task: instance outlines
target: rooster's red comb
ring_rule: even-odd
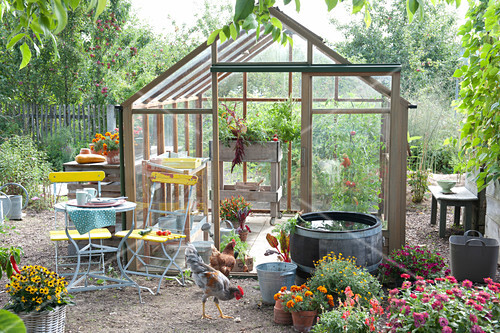
[[[239,290],[242,296],[244,295],[244,292],[242,288],[240,287],[242,286],[237,286],[237,287]]]

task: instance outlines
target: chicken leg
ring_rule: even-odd
[[[205,313],[205,301],[203,301],[202,304],[202,319],[213,319],[213,318]]]
[[[229,319],[233,318],[232,316],[224,315],[219,305],[217,297],[216,299],[215,297],[214,301],[217,308],[220,313],[220,317],[224,319]]]

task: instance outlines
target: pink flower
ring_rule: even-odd
[[[457,283],[457,281],[455,277],[451,276],[446,276],[446,278],[449,282],[453,283]]]
[[[402,275],[401,273],[401,278],[405,279],[409,279],[410,277],[410,275],[405,273],[403,273]]]
[[[441,327],[444,327],[448,325],[448,320],[446,318],[442,317],[438,319],[438,321]]]
[[[473,286],[472,282],[466,279],[467,280],[465,280],[462,282],[462,286],[466,288],[471,288]]]
[[[451,333],[453,332],[451,328],[452,327],[446,326],[445,325],[442,329],[442,333]]]
[[[477,319],[476,315],[475,315],[471,313],[469,316],[469,318],[473,323],[477,323],[478,319]]]
[[[401,287],[401,289],[407,289],[411,287],[411,282],[409,281],[404,281]]]
[[[472,325],[470,332],[473,333],[484,333],[484,332],[480,326],[478,325],[474,325],[473,327]]]

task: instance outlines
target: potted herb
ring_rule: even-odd
[[[234,248],[234,254],[236,261],[236,263],[231,272],[236,272],[253,271],[253,265],[254,261],[253,257],[249,257],[249,245],[247,242],[243,242],[233,230],[229,234],[222,236],[220,247],[221,249],[225,247],[228,243],[234,239],[236,244]]]

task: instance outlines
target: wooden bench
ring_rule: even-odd
[[[431,215],[431,225],[436,225],[437,209],[437,202],[440,206],[439,237],[443,238],[445,235],[447,206],[455,206],[454,219],[454,225],[460,225],[460,211],[461,207],[465,207],[465,213],[464,230],[466,231],[471,229],[473,207],[478,203],[478,197],[464,187],[456,187],[452,188],[452,193],[447,194],[441,192],[441,187],[437,186],[428,186],[432,194]]]

